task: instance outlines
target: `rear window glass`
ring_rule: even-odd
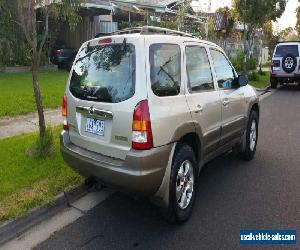
[[[297,57],[299,56],[298,46],[296,45],[280,45],[278,46],[277,46],[274,57],[283,57],[287,55],[287,54],[291,54]]]
[[[181,63],[181,59],[180,46],[171,44],[154,44],[150,46],[150,67],[151,67],[150,71],[152,91],[153,91],[155,95],[160,96],[171,96],[178,95],[180,91],[181,69],[180,65]]]
[[[128,99],[134,95],[135,87],[135,47],[131,44],[126,44],[125,42],[122,44],[102,45],[93,47],[87,46],[80,51],[74,65],[70,83],[70,92],[76,97],[85,100],[113,103],[121,102]]]

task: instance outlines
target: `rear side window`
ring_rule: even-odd
[[[188,80],[188,83],[190,91],[194,92],[201,91],[213,90],[214,89],[214,85],[210,66],[209,60],[205,48],[196,46],[188,46],[190,47],[186,47],[186,64]]]
[[[128,99],[134,95],[135,87],[135,47],[131,44],[122,43],[124,44],[120,44],[104,45],[92,47],[88,46],[82,49],[81,49],[74,65],[70,83],[70,92],[76,97],[85,100],[98,101],[100,102],[115,103],[121,102]]]
[[[274,57],[283,57],[287,55],[287,54],[291,54],[295,56],[295,57],[299,57],[298,45],[278,45],[275,52]]]
[[[151,84],[152,90],[154,94],[161,97],[166,96],[171,96],[178,95],[180,91],[181,73],[181,59],[180,46],[171,44],[154,44],[150,46],[150,70]]]

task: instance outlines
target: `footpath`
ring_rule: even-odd
[[[16,117],[8,117],[0,118],[0,139],[6,138],[18,135],[37,131],[39,127],[38,122],[38,117],[37,113],[30,113],[30,114],[18,116]],[[56,126],[63,123],[62,122],[61,109],[54,109],[52,110],[46,110],[45,112],[45,116],[46,124],[50,124],[52,126]]]

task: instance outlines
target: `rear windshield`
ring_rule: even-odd
[[[120,44],[104,45],[92,47],[88,46],[82,49],[79,53],[74,65],[70,83],[70,92],[76,97],[85,100],[98,101],[100,102],[115,103],[121,102],[128,99],[134,95],[135,87],[135,49],[132,44],[128,44],[124,43]]]
[[[277,46],[274,57],[283,57],[287,55],[287,54],[291,54],[297,57],[299,56],[298,45],[281,45]]]

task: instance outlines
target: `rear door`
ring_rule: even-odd
[[[142,73],[145,67],[145,63],[143,53],[144,44],[142,38],[133,38],[116,37],[112,38],[102,38],[85,44],[80,50],[75,60],[71,73],[69,84],[67,91],[68,113],[68,119],[70,130],[70,139],[72,143],[85,149],[108,156],[121,159],[125,159],[127,153],[131,146],[133,111],[138,102],[146,98],[145,86],[146,82],[145,77]]]
[[[229,61],[222,51],[211,47],[210,52],[213,61],[214,67],[222,104],[222,113],[221,144],[223,145],[241,136],[244,130],[245,124],[245,114],[246,106],[244,92],[244,87],[237,86],[237,76],[234,70]]]
[[[203,149],[204,155],[207,155],[218,148],[221,134],[221,105],[220,96],[214,84],[212,72],[207,50],[204,46],[196,43],[187,43],[185,50],[186,59],[187,89],[186,97],[191,113],[192,117],[199,125],[202,131],[203,139]]]

